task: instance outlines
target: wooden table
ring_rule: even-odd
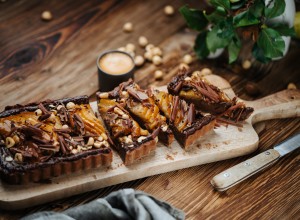
[[[167,73],[162,81],[155,81],[153,75],[155,67],[148,63],[136,72],[135,80],[144,87],[151,85],[163,85],[174,75],[183,55],[190,52],[195,34],[187,30],[184,21],[178,12],[172,17],[165,16],[162,8],[169,3],[177,9],[184,3],[180,1],[163,0],[159,1],[95,1],[40,1],[36,0],[18,1],[10,0],[0,3],[0,89],[0,109],[7,105],[54,98],[87,94],[92,96],[98,89],[95,58],[103,50],[121,47],[130,42],[137,44],[137,40],[140,35],[145,35],[151,43],[158,45],[165,51],[164,63],[160,68]],[[187,218],[204,219],[208,218],[219,219],[237,218],[241,219],[300,218],[300,158],[299,149],[283,158],[269,169],[252,177],[222,194],[214,190],[209,182],[213,176],[230,167],[269,148],[293,134],[300,131],[300,118],[287,119],[268,121],[257,126],[260,139],[259,150],[250,155],[220,162],[198,166],[154,176],[101,189],[24,210],[11,212],[0,210],[0,219],[15,219],[30,213],[45,210],[61,211],[106,195],[118,189],[130,187],[147,192],[185,211]],[[212,68],[213,72],[227,79],[240,97],[249,100],[261,97],[285,89],[289,82],[294,82],[300,89],[300,42],[294,40],[286,57],[280,61],[265,65],[254,62],[249,70],[243,70],[240,63],[244,60],[251,58],[246,48],[237,64],[230,66],[226,64],[226,55],[214,61],[195,61],[191,67],[199,69],[207,66]],[[260,94],[254,98],[246,94],[245,85],[249,82],[254,82],[260,88]],[[134,32],[127,34],[122,32],[122,25],[128,21],[134,24]],[[40,15],[45,9],[53,13],[53,20],[46,22],[41,20]],[[199,1],[195,1],[190,4],[200,8]],[[141,54],[142,50],[138,48],[138,53]]]

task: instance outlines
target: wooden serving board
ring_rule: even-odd
[[[175,140],[169,148],[159,143],[156,151],[151,155],[127,167],[123,164],[119,156],[114,152],[112,165],[108,168],[101,168],[52,179],[52,183],[34,183],[27,185],[10,185],[0,181],[0,207],[7,210],[21,209],[89,191],[116,184],[158,174],[203,164],[227,159],[251,153],[258,148],[259,138],[252,125],[257,122],[270,119],[279,118],[296,117],[300,116],[300,90],[286,90],[255,101],[246,101],[247,105],[254,107],[255,110],[251,117],[244,123],[242,128],[230,125],[227,127],[222,126],[216,129],[205,136],[198,139],[188,152],[182,149]],[[235,95],[228,82],[219,76],[213,75],[206,75],[207,80],[218,86],[231,97]],[[94,108],[96,103],[91,103]]]

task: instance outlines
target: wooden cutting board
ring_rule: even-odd
[[[95,169],[82,173],[78,173],[52,179],[52,183],[34,183],[27,185],[9,185],[1,181],[0,184],[0,208],[12,210],[17,209],[21,209],[89,191],[116,184],[158,174],[203,164],[227,159],[251,153],[258,148],[259,138],[252,125],[257,122],[265,120],[279,118],[296,117],[300,116],[300,90],[285,90],[269,96],[255,101],[246,101],[247,105],[254,107],[255,110],[251,117],[244,123],[242,128],[234,126],[220,127],[211,132],[207,135],[198,139],[193,145],[189,151],[184,151],[175,140],[169,148],[159,143],[156,151],[151,155],[141,160],[130,166],[125,167],[118,155],[114,152],[112,165],[108,168]],[[218,86],[231,97],[235,95],[228,82],[219,76],[213,75],[206,75],[207,80]],[[96,103],[91,103],[94,108]]]

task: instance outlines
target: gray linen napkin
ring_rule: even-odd
[[[98,199],[86,204],[68,209],[60,213],[46,211],[32,214],[21,219],[24,220],[45,220],[52,219],[63,220],[86,219],[90,220],[107,219],[116,219],[127,220],[131,219],[146,220],[155,220],[184,219],[185,217],[184,212],[176,208],[165,202],[158,200],[152,196],[141,191],[136,191],[129,188],[110,193],[108,196]]]

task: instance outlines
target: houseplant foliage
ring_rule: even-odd
[[[237,60],[242,45],[241,38],[251,38],[253,41],[252,55],[260,62],[266,63],[275,58],[282,57],[285,49],[285,43],[282,36],[295,36],[294,27],[290,28],[287,23],[270,22],[271,19],[280,16],[284,12],[286,5],[285,0],[271,0],[267,1],[261,0],[209,0],[210,5],[214,8],[210,14],[205,11],[191,8],[184,6],[180,8],[180,12],[185,19],[189,28],[198,31],[199,33],[195,41],[194,50],[199,58],[205,58],[216,51],[221,48],[227,49],[229,57],[229,64]]]

